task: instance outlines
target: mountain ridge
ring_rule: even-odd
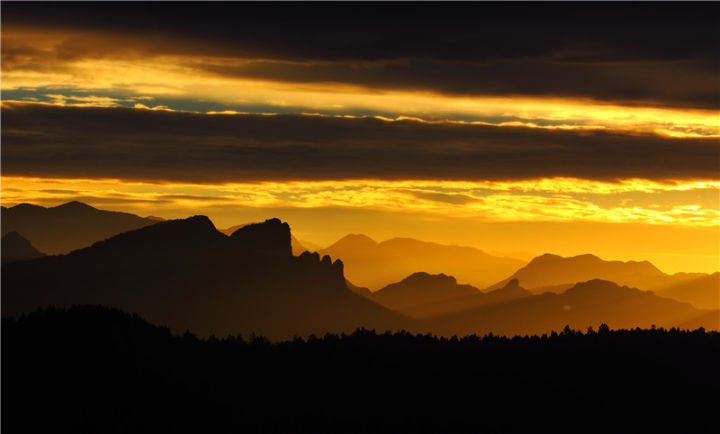
[[[512,273],[525,264],[525,261],[511,258],[491,256],[483,251],[472,247],[447,245],[417,240],[413,238],[392,238],[379,243],[364,234],[348,234],[319,253],[342,259],[345,264],[348,279],[361,286],[369,288],[374,291],[401,280],[415,272],[421,271],[433,274],[443,273],[454,276],[459,280],[478,287],[484,287],[490,282]]]
[[[123,232],[158,223],[158,221],[150,218],[145,218],[129,213],[113,211],[101,210],[79,201],[72,201],[53,207],[46,207],[27,203],[23,203],[10,207],[2,207],[2,235],[14,231],[21,233],[26,238],[39,250],[47,254],[65,254],[71,251],[89,246],[95,242],[108,238]]]
[[[602,323],[608,324],[611,328],[648,328],[655,326],[670,328],[685,324],[702,325],[707,328],[717,330],[720,326],[720,312],[696,309],[692,305],[656,295],[651,291],[645,291],[600,279],[594,279],[577,283],[562,293],[558,294],[548,292],[541,294],[488,305],[431,319],[432,327],[442,334],[453,332],[458,334],[475,333],[481,334],[490,332],[505,335],[550,333],[561,329],[566,325],[579,330]],[[696,322],[700,318],[703,324]]]
[[[593,254],[585,254],[567,257],[546,253],[535,258],[508,277],[490,286],[485,290],[492,290],[503,286],[512,279],[517,278],[523,286],[536,293],[545,290],[553,292],[561,292],[577,282],[595,279],[603,279],[647,290],[651,290],[675,282],[679,282],[702,276],[695,273],[679,273],[672,275],[664,273],[648,261],[606,261]]]
[[[166,221],[121,234],[67,254],[4,266],[2,276],[2,303],[3,315],[24,313],[42,305],[68,306],[76,304],[99,304],[135,312],[178,331],[192,329],[205,336],[255,332],[275,339],[287,339],[300,335],[348,332],[360,327],[394,330],[418,330],[415,321],[385,308],[349,290],[345,282],[342,261],[310,253],[292,257],[288,225],[275,219],[242,228],[229,237],[218,231],[206,216],[195,216],[187,219]],[[262,241],[266,239],[280,240],[286,244],[270,249]]]

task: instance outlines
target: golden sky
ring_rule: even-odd
[[[483,51],[469,45],[453,51],[420,36],[382,39],[388,43],[354,38],[351,27],[335,41],[301,33],[290,38],[292,25],[278,35],[260,34],[255,39],[233,27],[203,33],[208,22],[199,16],[197,34],[172,15],[155,27],[141,24],[99,26],[90,18],[32,13],[4,6],[2,33],[2,205],[9,206],[24,202],[52,205],[78,199],[97,207],[172,218],[206,213],[219,228],[275,216],[287,219],[300,236],[324,245],[348,233],[365,233],[380,240],[402,235],[430,241],[471,245],[488,250],[597,254],[610,259],[649,259],[665,271],[720,271],[720,121],[717,78],[709,45],[686,46],[668,39],[668,49],[661,53],[650,46],[617,42],[598,29],[586,28],[586,45],[560,39],[525,49],[512,35],[496,41],[497,49]],[[394,34],[379,23],[378,37]],[[447,37],[458,37],[450,25]]]

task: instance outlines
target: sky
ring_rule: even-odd
[[[655,4],[399,3],[333,4],[257,3],[32,3],[2,4],[2,204],[34,203],[49,206],[77,199],[97,207],[169,218],[206,214],[221,228],[277,216],[289,222],[296,236],[324,246],[349,233],[364,233],[378,240],[402,236],[443,243],[475,246],[490,251],[571,254],[594,253],[606,259],[650,260],[666,272],[720,270],[720,46],[716,31],[717,3]]]

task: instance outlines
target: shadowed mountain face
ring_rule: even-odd
[[[5,234],[0,242],[2,250],[2,264],[32,259],[35,259],[46,255],[34,248],[30,242],[24,238],[17,232],[13,231]]]
[[[189,328],[201,335],[256,332],[275,339],[330,332],[351,331],[358,327],[385,329],[416,329],[414,322],[348,290],[344,280],[342,263],[316,254],[306,254],[296,258],[291,255],[289,226],[276,219],[243,227],[229,237],[217,231],[208,217],[196,216],[188,219],[168,221],[118,235],[67,255],[13,264],[3,267],[2,280],[2,302],[3,316],[29,311],[40,305],[100,304],[136,312],[179,333]]]
[[[487,293],[483,293],[473,286],[458,284],[454,277],[442,274],[436,275],[421,272],[412,274],[400,282],[389,285],[372,294],[370,298],[384,306],[409,316],[417,318],[426,318],[471,309],[483,305],[502,302],[533,295],[519,286],[517,280],[510,282],[506,287]]]
[[[717,330],[720,325],[720,313],[695,309],[689,304],[657,296],[652,293],[602,280],[596,279],[590,281],[579,283],[561,294],[548,293],[485,306],[475,309],[432,319],[430,327],[442,334],[492,333],[509,335],[522,334],[539,334],[562,329],[566,324],[575,329],[585,329],[605,322],[612,328],[626,328],[660,326],[669,328],[686,324],[691,324]]]
[[[518,279],[521,285],[535,293],[551,292],[560,293],[571,287],[577,282],[581,282],[593,279],[603,279],[646,290],[651,290],[656,288],[707,275],[697,274],[679,273],[671,276],[664,273],[647,261],[638,262],[606,261],[589,254],[572,257],[564,257],[548,254],[534,258],[529,264],[518,270],[508,278],[499,282],[487,289],[494,289],[503,287],[512,279]]]
[[[2,207],[2,231],[3,235],[16,230],[29,240],[37,249],[48,254],[63,254],[81,248],[86,247],[96,242],[124,232],[150,225],[158,222],[157,218],[144,218],[127,213],[100,210],[80,202],[74,201],[58,206],[49,208],[28,204],[22,204],[8,208]]]
[[[454,276],[459,280],[476,286],[483,287],[508,275],[524,265],[524,261],[516,259],[492,256],[476,248],[443,245],[406,238],[396,238],[378,243],[364,235],[348,235],[319,253],[339,258],[344,262],[348,279],[359,285],[368,287],[372,290],[377,290],[391,283],[396,282],[419,270],[434,274],[444,273]]]

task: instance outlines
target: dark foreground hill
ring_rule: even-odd
[[[198,339],[188,333],[181,337],[123,312],[99,307],[74,307],[67,311],[50,309],[2,322],[2,433],[94,433],[117,432],[148,433],[206,432],[283,433],[638,433],[717,433],[717,409],[720,404],[720,334],[702,331],[648,330],[611,331],[601,326],[594,334],[569,331],[544,337],[442,339],[405,333],[388,334],[360,331],[344,337],[331,336],[273,344],[259,338]]]
[[[54,207],[46,207],[29,204],[21,204],[8,208],[2,206],[2,235],[16,230],[30,241],[36,248],[45,253],[50,254],[68,253],[73,250],[86,247],[98,241],[111,237],[120,233],[157,223],[156,218],[145,218],[132,214],[120,212],[101,210],[77,201],[73,201]]]
[[[382,330],[416,329],[414,322],[349,290],[346,285],[341,262],[307,253],[298,257],[291,256],[290,227],[275,218],[260,224],[247,225],[228,236],[217,231],[208,217],[197,216],[183,220],[172,220],[124,233],[69,254],[10,264],[2,269],[2,312],[4,316],[28,312],[39,306],[69,306],[75,304],[99,304],[139,313],[154,323],[165,324],[177,332],[190,329],[203,336],[254,332],[275,339],[286,339],[296,335],[348,332],[360,327],[370,327]]]

